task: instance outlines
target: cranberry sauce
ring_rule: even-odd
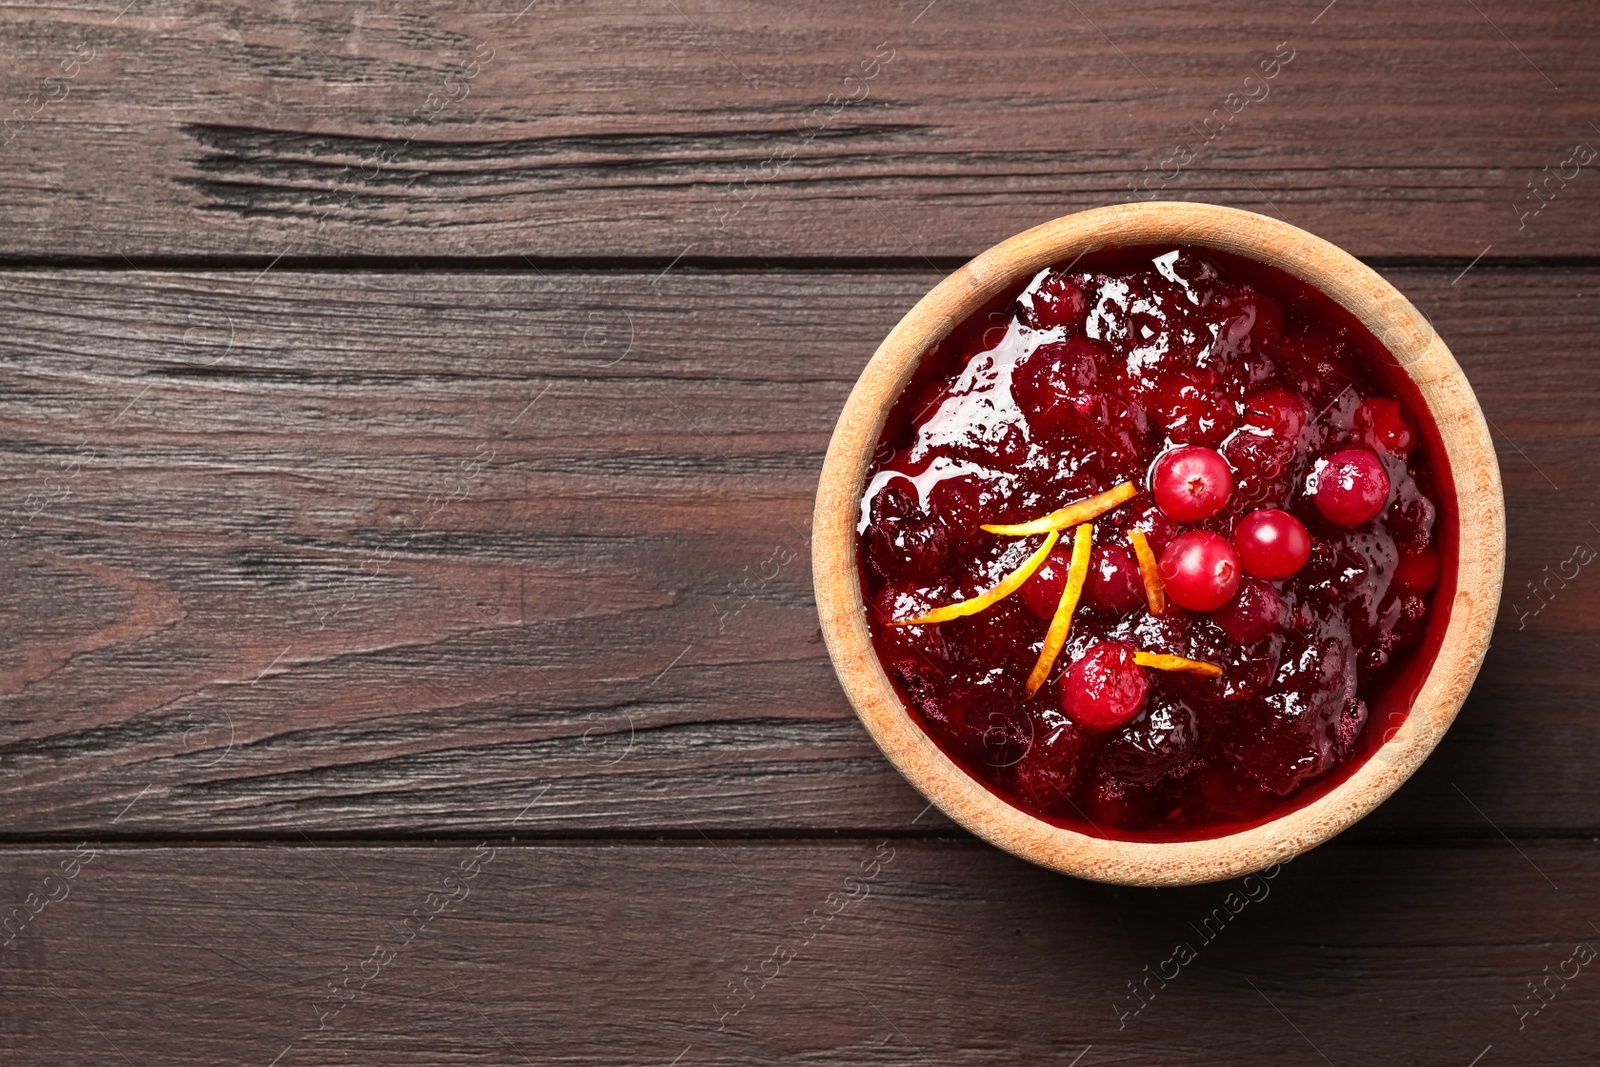
[[[1454,496],[1431,417],[1395,360],[1356,319],[1319,292],[1279,270],[1210,249],[1156,247],[1103,250],[1043,272],[982,308],[930,351],[886,423],[862,499],[859,549],[869,627],[882,664],[915,718],[951,758],[1009,803],[1054,823],[1095,835],[1136,840],[1198,840],[1256,825],[1329,791],[1400,727],[1441,636],[1454,579]],[[1037,564],[1046,534],[981,528],[1029,523],[1126,483],[1131,498],[1108,497],[1102,514],[1061,518],[1055,547]],[[909,623],[943,607],[942,622]],[[1064,644],[1046,640],[1071,620]],[[992,598],[1009,575],[1014,592]]]

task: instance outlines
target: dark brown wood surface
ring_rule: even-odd
[[[834,684],[812,606],[807,530],[817,471],[835,415],[870,347],[936,274],[820,271],[544,274],[13,272],[0,279],[20,335],[0,373],[12,459],[0,483],[5,498],[44,505],[13,516],[3,616],[17,639],[0,663],[9,698],[0,761],[15,835],[93,834],[116,816],[119,833],[468,832],[510,818],[548,787],[518,825],[529,831],[896,829],[924,805],[875,751]],[[1580,832],[1600,829],[1600,766],[1594,759],[1593,598],[1582,575],[1545,607],[1526,587],[1600,535],[1591,525],[1600,374],[1585,331],[1600,318],[1600,269],[1479,269],[1460,282],[1430,268],[1389,271],[1453,343],[1497,430],[1515,548],[1499,635],[1461,724],[1404,794],[1359,831],[1493,833],[1458,787],[1504,828]]]
[[[84,848],[75,879],[50,881],[55,895],[0,957],[9,1063],[288,1064],[585,1063],[905,1063],[1262,1063],[1468,1063],[1493,1046],[1481,1062],[1588,1064],[1600,991],[1580,946],[1600,942],[1591,922],[1600,885],[1589,845],[1569,841],[1490,846],[1356,847],[1337,843],[1251,879],[1175,891],[1123,890],[1057,877],[973,842],[942,839],[763,842],[711,838],[660,845],[585,842],[529,847],[466,838],[425,847]],[[5,891],[26,894],[75,854],[55,849],[16,852]],[[1194,957],[1176,966],[1179,943]]]
[[[1552,579],[1577,547],[1599,544],[1600,248],[1594,97],[1600,10],[1553,3],[1202,5],[600,3],[247,5],[127,0],[104,7],[0,7],[0,1063],[261,1064],[856,1062],[1132,1064],[1592,1064],[1599,982],[1575,945],[1600,945],[1598,578]],[[1057,214],[1126,198],[1183,143],[1202,150],[1149,194],[1230,203],[1287,218],[1367,256],[1430,316],[1474,382],[1499,448],[1511,527],[1506,596],[1493,648],[1458,725],[1400,794],[1340,839],[1288,865],[1256,902],[1240,882],[1170,892],[1116,890],[1051,876],[972,840],[933,810],[877,754],[836,687],[811,603],[808,526],[817,469],[840,404],[876,342],[945,270],[996,240]],[[1177,978],[1132,991],[1181,941],[1198,950]],[[1265,94],[1230,114],[1228,93]]]
[[[1011,3],[977,8],[960,0],[772,5],[747,0],[483,5],[465,0],[421,7],[393,2],[243,5],[217,0],[137,0],[129,7],[13,6],[0,50],[22,118],[0,157],[10,256],[515,256],[592,258],[750,256],[966,257],[1034,222],[1131,196],[1218,201],[1282,216],[1366,255],[1591,255],[1600,228],[1590,204],[1593,167],[1568,162],[1577,144],[1600,144],[1592,93],[1600,63],[1600,8],[1551,0],[1505,3],[1301,3]]]

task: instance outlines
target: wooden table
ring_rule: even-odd
[[[7,1064],[903,1064],[1593,1064],[1600,932],[1600,758],[1596,528],[1600,305],[1600,7],[1533,0],[1166,4],[680,0],[480,3],[119,1],[5,5],[0,40],[0,439],[0,796],[0,1062]],[[1280,872],[1265,896],[1228,911],[1229,885],[1133,892],[1057,877],[980,844],[929,808],[877,754],[836,686],[812,609],[807,532],[817,468],[841,401],[879,338],[940,275],[993,242],[1047,218],[1133,196],[1209,200],[1280,216],[1364,256],[1430,315],[1475,384],[1501,451],[1512,544],[1501,625],[1473,697],[1429,764],[1376,815]],[[1176,978],[1151,980],[1180,940],[1198,949]]]

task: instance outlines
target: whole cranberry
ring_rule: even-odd
[[[1175,537],[1162,554],[1158,569],[1168,597],[1180,606],[1195,611],[1210,611],[1223,605],[1234,595],[1240,580],[1239,562],[1233,548],[1225,538],[1209,531],[1193,530]]]
[[[1094,405],[1100,394],[1092,388],[1096,382],[1098,361],[1105,358],[1094,343],[1082,338],[1074,338],[1061,342],[1053,342],[1041,345],[1019,362],[1012,374],[1011,388],[1013,396],[1031,427],[1045,433],[1054,433],[1062,429],[1076,429],[1079,423],[1092,420]]]
[[[1038,276],[1019,299],[1022,320],[1035,329],[1048,329],[1060,326],[1072,327],[1081,324],[1087,309],[1087,300],[1081,288],[1063,274],[1049,268]]]
[[[1284,603],[1279,593],[1270,583],[1254,578],[1241,579],[1237,593],[1228,603],[1212,612],[1211,617],[1233,640],[1241,644],[1252,644],[1269,636],[1282,628],[1287,616]]]
[[[1142,398],[1145,407],[1154,420],[1174,442],[1212,446],[1220,444],[1234,427],[1236,418],[1233,402],[1225,396],[1220,382],[1199,374],[1180,373],[1146,392]]]
[[[1274,388],[1252,395],[1245,400],[1245,425],[1269,430],[1274,436],[1292,443],[1298,440],[1307,423],[1307,409],[1304,400],[1281,388]]]
[[[1381,450],[1403,459],[1409,455],[1416,441],[1416,434],[1396,400],[1376,397],[1364,400],[1355,415],[1355,427],[1362,440],[1375,450]]]
[[[1311,539],[1305,527],[1293,514],[1277,509],[1263,509],[1251,513],[1240,519],[1234,530],[1233,543],[1241,567],[1248,574],[1261,578],[1277,580],[1287,578],[1298,572],[1308,560],[1311,552]]]
[[[1382,511],[1390,491],[1390,481],[1378,456],[1370,449],[1352,448],[1336,452],[1320,461],[1313,475],[1315,479],[1314,498],[1318,510],[1332,523],[1352,528],[1366,523]]]
[[[1143,583],[1133,554],[1127,549],[1115,544],[1094,547],[1092,552],[1084,596],[1089,606],[1109,614],[1120,615],[1130,612],[1146,602]]]
[[[1430,591],[1438,584],[1441,574],[1441,562],[1437,553],[1431,549],[1424,549],[1414,554],[1403,555],[1395,571],[1393,579],[1403,590],[1415,594],[1422,594]]]
[[[1021,587],[1020,594],[1028,609],[1042,619],[1052,619],[1056,613],[1069,570],[1071,550],[1070,546],[1065,548],[1059,547],[1053,550],[1030,578]]]
[[[1149,682],[1144,668],[1135,663],[1133,646],[1118,642],[1098,642],[1071,665],[1061,683],[1062,710],[1083,730],[1097,733],[1120,727],[1134,717],[1143,705],[1149,688]]]
[[[1213,449],[1199,446],[1183,446],[1163,453],[1154,463],[1150,479],[1152,493],[1162,512],[1169,518],[1183,522],[1194,522],[1210,517],[1225,506],[1232,489],[1232,474],[1227,462],[1221,454]]]

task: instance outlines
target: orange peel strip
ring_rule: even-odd
[[[1138,665],[1161,670],[1191,673],[1209,677],[1220,677],[1223,673],[1222,668],[1212,663],[1194,660],[1179,656],[1142,651],[1135,651],[1134,660]]]
[[[1135,527],[1128,533],[1130,538],[1144,585],[1147,603],[1150,613],[1154,615],[1162,615],[1166,606],[1166,597],[1155,556],[1143,531]]]
[[[989,590],[975,597],[938,608],[912,619],[893,621],[890,625],[897,626],[925,625],[944,622],[981,612],[1017,590],[1038,568],[1048,556],[1059,538],[1059,531],[1050,531],[1045,541],[1036,552]]]
[[[1007,536],[1022,536],[1066,529],[1092,520],[1122,504],[1137,494],[1137,488],[1133,482],[1124,482],[1107,491],[1069,505],[1042,517],[1022,524],[1006,525],[982,525],[981,529],[987,532]]]
[[[1038,660],[1026,683],[1026,694],[1031,697],[1043,685],[1069,634],[1073,616],[1088,575],[1093,534],[1093,527],[1087,522],[1077,527],[1065,586],[1049,628]]]

